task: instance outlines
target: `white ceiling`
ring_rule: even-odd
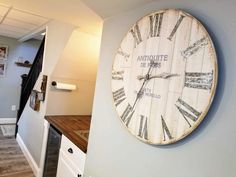
[[[30,34],[34,30],[38,28],[51,19],[56,19],[68,23],[72,24],[77,27],[86,32],[99,35],[101,34],[103,20],[110,17],[120,13],[137,7],[145,4],[154,0],[0,0],[0,35],[4,35],[13,37],[18,39],[24,36]]]
[[[18,38],[18,39],[26,35],[37,29],[49,21],[50,19],[37,15],[29,13],[25,11],[20,10],[10,6],[5,6],[0,4],[0,35],[5,36],[16,38]]]

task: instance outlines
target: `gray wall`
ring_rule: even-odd
[[[236,157],[235,148],[236,150],[236,122],[235,115],[236,111],[235,107],[236,103],[236,71],[235,67],[236,59],[235,43],[236,39],[235,31],[236,27],[236,0],[230,0],[224,1],[218,0],[158,0],[134,10],[126,12],[106,20],[104,24],[99,67],[98,71],[94,103],[93,114],[85,172],[86,177],[177,177],[235,177]],[[199,19],[205,25],[213,39],[218,54],[219,72],[219,82],[215,99],[209,112],[201,125],[189,136],[182,141],[173,145],[163,146],[152,146],[139,141],[130,134],[123,126],[118,118],[112,102],[112,97],[110,83],[112,62],[116,51],[122,38],[133,24],[143,16],[152,12],[164,8],[180,8],[190,13]]]
[[[43,75],[48,75],[48,81],[45,100],[40,102],[40,111],[35,111],[29,106],[30,98],[28,101],[18,123],[18,132],[17,136],[21,138],[33,158],[34,165],[36,171],[42,172],[42,163],[44,163],[44,157],[43,159],[44,153],[44,133],[48,131],[45,130],[44,124],[46,112],[48,104],[48,100],[52,94],[50,89],[51,85],[51,76],[54,69],[71,35],[75,27],[69,24],[53,20],[47,24],[46,29],[46,33],[44,53],[43,64],[42,72],[40,74],[34,87],[35,90],[40,90]]]
[[[40,41],[36,40],[30,40],[26,42],[22,43],[18,42],[16,39],[0,36],[0,44],[4,44],[9,46],[9,51],[7,63],[6,77],[2,78],[0,78],[0,118],[15,118],[17,114],[17,111],[12,111],[11,108],[12,105],[16,105],[18,109],[20,95],[21,83],[21,78],[20,76],[25,73],[28,73],[29,69],[24,67],[18,67],[15,63],[15,61],[17,61],[19,56],[20,56],[32,62],[33,61],[40,44]]]

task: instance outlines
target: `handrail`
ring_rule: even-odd
[[[17,116],[17,124],[21,116],[27,102],[37,80],[41,71],[42,71],[43,56],[44,52],[44,49],[45,37],[42,41],[40,46],[33,63],[31,68],[27,76],[28,77],[23,78],[23,75],[22,78],[21,90],[20,103],[19,108]],[[16,129],[15,133],[17,133],[18,127],[16,124]]]

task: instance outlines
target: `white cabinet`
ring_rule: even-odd
[[[57,177],[81,177],[83,176],[86,154],[82,151],[67,138],[63,135],[62,134],[61,147],[59,157],[57,172]]]
[[[70,166],[69,166],[67,158],[63,155],[63,152],[61,152],[59,158],[57,170],[57,177],[78,177],[79,174],[76,174]]]

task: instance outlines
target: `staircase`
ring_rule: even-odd
[[[21,92],[19,108],[17,115],[17,121],[15,122],[18,123],[23,111],[31,93],[37,80],[39,75],[42,70],[43,57],[44,51],[44,49],[45,37],[42,41],[40,46],[33,63],[31,68],[28,74],[24,74],[20,77],[22,77]],[[18,128],[17,124],[16,123],[16,127],[15,135],[17,134]]]

